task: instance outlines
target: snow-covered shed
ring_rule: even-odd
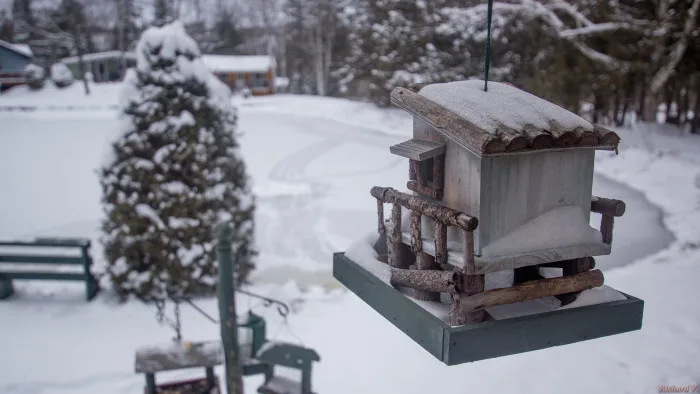
[[[274,57],[270,56],[244,56],[212,55],[209,54],[201,56],[203,61],[217,77],[225,83],[234,91],[246,88],[250,89],[253,95],[259,95],[274,94],[276,90],[276,62]]]
[[[407,187],[416,193],[441,200],[445,206],[478,218],[479,224],[474,233],[474,253],[481,264],[496,263],[520,257],[520,265],[609,254],[610,246],[601,233],[589,225],[591,209],[594,156],[595,150],[616,150],[619,142],[617,135],[547,101],[507,84],[490,82],[486,93],[483,81],[470,80],[424,86],[416,92],[399,88],[392,93],[392,102],[414,115],[413,139],[391,147],[391,152],[410,159],[411,178]]]
[[[92,74],[93,82],[113,82],[122,80],[128,68],[134,67],[136,63],[136,58],[134,52],[124,52],[123,51],[109,51],[86,54],[82,55],[82,61],[86,71]],[[75,79],[82,79],[82,75],[79,56],[71,56],[61,60],[62,63],[66,64],[73,74]]]
[[[33,53],[28,45],[20,44],[14,44],[0,40],[0,89],[5,89],[25,82],[24,74],[24,70],[27,65],[31,63],[33,57]]]

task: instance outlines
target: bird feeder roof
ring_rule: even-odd
[[[584,148],[606,150],[616,150],[620,139],[616,133],[594,124],[567,110],[541,98],[504,83],[489,82],[488,91],[484,91],[484,81],[469,80],[427,85],[419,89],[395,88],[391,95],[392,103],[402,108],[431,125],[446,137],[479,155],[514,153],[567,148]]]

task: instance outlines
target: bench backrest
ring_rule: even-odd
[[[62,238],[38,238],[33,241],[0,241],[0,263],[20,263],[43,264],[70,265],[84,265],[84,274],[89,274],[89,268],[92,264],[92,260],[89,252],[90,240],[86,239]],[[45,253],[39,250],[43,248],[58,248],[75,251],[69,255],[65,255],[62,253]]]

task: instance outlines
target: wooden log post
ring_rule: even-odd
[[[402,286],[426,292],[431,292],[439,294],[440,292],[453,293],[457,293],[461,285],[462,276],[459,272],[436,270],[419,270],[391,269],[391,276],[390,281],[391,285],[397,287]]]
[[[445,155],[441,154],[433,158],[434,162],[432,170],[433,176],[432,188],[434,192],[434,198],[440,199],[443,197],[444,183],[445,159]]]
[[[609,215],[603,214],[601,218],[600,231],[602,235],[602,241],[607,244],[611,245],[612,243],[613,237],[614,217]]]
[[[379,199],[377,199],[377,203],[378,223],[378,232],[380,236],[385,236],[386,234],[386,226],[384,220],[384,202]]]
[[[531,300],[547,296],[551,296],[581,291],[592,288],[601,286],[604,282],[604,277],[601,271],[597,270],[590,271],[570,276],[530,281],[507,288],[496,289],[471,295],[462,300],[464,308],[469,311],[478,311],[493,306],[509,304]]]
[[[448,255],[447,242],[447,227],[446,225],[436,221],[435,224],[435,260],[437,265],[447,264]]]
[[[414,211],[411,214],[411,242],[412,250],[415,254],[416,258],[415,268],[418,270],[439,270],[440,268],[435,262],[434,257],[423,251],[422,243],[421,224],[421,219],[422,215],[418,212]],[[425,291],[422,289],[414,288],[414,297],[419,300],[440,302],[440,292]]]
[[[374,245],[374,248],[378,255],[378,259],[386,263],[388,260],[388,254],[389,252],[387,244],[388,243],[386,231],[386,226],[384,216],[384,203],[381,199],[377,199],[378,233],[379,235]]]
[[[421,222],[421,216],[420,212],[413,211],[410,218],[411,220],[410,224],[411,232],[411,243],[412,251],[417,254],[422,251],[422,245]]]
[[[416,160],[410,159],[409,162],[409,180],[415,180],[421,182],[422,178],[422,174],[420,170],[420,166],[418,161]]]
[[[388,235],[387,240],[389,255],[388,261],[390,266],[394,268],[407,268],[411,262],[407,257],[403,246],[401,230],[402,223],[401,214],[402,212],[400,204],[394,204],[392,208],[392,223],[390,231]]]
[[[473,232],[469,231],[464,231],[464,255],[463,282],[461,292],[453,295],[453,299],[450,311],[450,321],[452,325],[460,325],[484,322],[486,315],[486,310],[470,308],[464,302],[471,297],[483,294],[485,286],[485,275],[481,274],[476,274],[476,269],[474,257],[474,243]]]
[[[598,197],[594,196],[591,201],[591,211],[602,214],[600,228],[603,242],[612,245],[613,236],[614,218],[622,216],[625,212],[626,208],[625,202],[618,200]]]

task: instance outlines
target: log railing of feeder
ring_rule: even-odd
[[[418,290],[437,293],[439,297],[439,292],[452,293],[458,293],[461,289],[462,275],[458,272],[453,271],[431,270],[411,270],[391,268],[391,274],[390,285],[398,287],[398,286],[409,287]]]
[[[591,211],[602,214],[601,221],[600,230],[603,242],[607,244],[612,244],[614,217],[621,217],[625,212],[626,207],[624,202],[619,200],[598,197],[594,196],[591,201]]]
[[[392,188],[378,187],[374,186],[371,190],[371,195],[384,203],[388,203],[400,206],[418,212],[423,215],[427,216],[448,226],[452,226],[457,227],[469,232],[474,231],[478,225],[478,219],[435,202],[421,197],[400,192]],[[400,217],[400,208],[399,210],[399,219]]]
[[[378,218],[383,218],[383,203],[393,203],[391,228],[388,232],[380,225],[379,233],[387,233],[387,248],[389,252],[389,264],[392,268],[390,283],[395,286],[402,286],[414,289],[416,299],[439,302],[441,292],[451,293],[453,299],[450,314],[450,322],[455,325],[484,321],[485,311],[469,311],[462,306],[461,299],[484,291],[484,275],[476,275],[473,232],[478,225],[478,219],[444,206],[439,203],[420,196],[406,194],[391,188],[373,187],[370,194],[378,200]],[[459,227],[464,233],[464,267],[461,271],[440,271],[442,264],[446,263],[448,255],[447,244],[447,226]],[[404,269],[410,262],[402,261],[401,249],[403,242],[401,234],[401,207],[411,210],[411,248],[417,259],[411,270]],[[421,231],[421,220],[424,215],[436,220],[435,235],[435,257],[423,251],[423,237]]]
[[[604,282],[604,277],[601,271],[597,270],[593,270],[568,276],[530,281],[519,284],[512,287],[497,289],[479,293],[469,296],[462,300],[464,307],[469,311],[476,311],[495,306],[520,302],[536,299],[547,296],[553,296],[570,293],[578,292],[596,287],[602,286]]]

